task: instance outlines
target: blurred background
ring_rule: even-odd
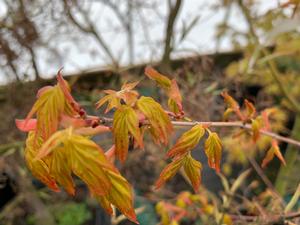
[[[145,77],[143,72],[146,65],[153,65],[161,72],[178,81],[184,100],[185,112],[193,119],[201,121],[220,121],[225,108],[220,93],[225,89],[241,103],[246,98],[255,104],[258,111],[268,108],[276,108],[272,123],[273,131],[300,141],[300,34],[300,0],[210,0],[51,0],[0,0],[0,204],[0,225],[16,224],[53,225],[87,225],[132,224],[125,220],[111,220],[87,193],[86,187],[78,181],[78,190],[74,199],[63,193],[53,193],[32,177],[23,160],[24,134],[16,130],[13,119],[24,118],[34,102],[37,90],[43,86],[55,83],[54,77],[60,67],[70,83],[75,97],[89,113],[98,115],[104,112],[94,110],[95,102],[104,95],[100,90],[107,89],[118,90],[125,81],[141,80],[139,90],[141,94],[153,96],[164,104],[166,100],[164,95]],[[203,163],[202,181],[205,198],[195,204],[198,208],[185,208],[189,213],[178,224],[221,224],[220,215],[237,215],[229,208],[235,208],[240,214],[253,216],[253,221],[233,217],[224,224],[265,224],[256,218],[268,215],[279,215],[287,211],[299,212],[299,175],[299,148],[282,143],[280,147],[287,161],[286,168],[275,158],[266,169],[262,170],[260,164],[269,146],[269,140],[262,138],[255,146],[249,138],[231,138],[237,130],[219,129],[225,152],[222,163],[224,176],[219,176],[207,166],[201,145],[194,151],[195,157]],[[162,220],[164,211],[171,219],[174,212],[168,212],[168,206],[156,207],[163,199],[175,205],[182,200],[182,191],[193,191],[182,175],[177,175],[161,191],[154,191],[153,186],[161,170],[166,164],[163,149],[149,143],[144,151],[133,151],[125,165],[120,166],[121,173],[133,184],[136,197],[136,207],[140,209],[139,220],[142,225],[171,224]],[[224,196],[228,196],[227,186],[238,180],[238,189],[230,203],[224,203]],[[108,137],[101,137],[96,141],[107,150],[110,144]],[[248,168],[252,169],[246,178],[240,178],[240,174]],[[292,198],[294,203],[292,208],[285,209]],[[202,209],[203,215],[195,216],[198,209]],[[218,213],[208,210],[211,205]]]

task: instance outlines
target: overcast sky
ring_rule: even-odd
[[[190,54],[198,53],[203,54],[216,52],[215,28],[224,18],[224,10],[213,10],[212,7],[218,0],[184,0],[177,22],[175,32],[179,33],[182,27],[183,22],[189,22],[197,15],[201,16],[198,23],[189,34],[185,41],[176,46],[176,52],[172,57],[178,57]],[[83,41],[75,43],[70,40],[66,40],[55,47],[65,54],[63,61],[57,62],[49,60],[45,51],[41,49],[38,53],[38,65],[43,77],[48,77],[54,74],[60,67],[64,67],[64,73],[71,73],[90,68],[100,68],[106,65],[110,61],[104,57],[99,48],[92,37]],[[121,56],[120,61],[122,65],[128,64],[128,55],[126,52],[126,36],[123,32],[110,31],[107,25],[107,21],[114,23],[118,23],[118,21],[111,20],[112,16],[112,11],[96,1],[93,1],[92,11],[90,15],[93,20],[97,22],[98,30],[102,31],[104,27],[103,37],[108,41],[113,53],[117,56]],[[141,26],[137,21],[135,31],[135,54],[134,63],[149,62],[157,60],[161,57],[162,47],[159,43],[163,40],[165,25],[164,21],[160,21],[152,24],[147,28],[151,34],[151,42],[157,43],[151,51],[144,38]],[[246,31],[247,27],[243,18],[237,9],[233,9],[230,19],[231,25],[242,31]],[[277,6],[278,2],[277,0],[262,1],[262,5],[258,10],[262,12]],[[227,51],[231,49],[230,42],[225,37],[220,46],[220,51]],[[159,5],[159,11],[162,15],[166,15],[167,10],[166,1]],[[5,10],[0,0],[0,16],[4,14]],[[5,81],[4,75],[0,73],[0,82]],[[156,15],[149,15],[150,19]],[[26,70],[26,64],[23,69]]]

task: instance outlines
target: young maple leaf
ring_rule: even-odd
[[[97,198],[102,206],[109,212],[111,212],[110,205],[111,203],[115,206],[126,216],[132,221],[138,223],[136,217],[133,206],[133,196],[131,188],[128,182],[120,174],[113,164],[108,160],[103,151],[98,145],[88,138],[75,133],[72,128],[70,128],[65,130],[59,131],[52,135],[43,145],[36,157],[37,160],[43,159],[44,157],[49,156],[51,160],[50,174],[54,176],[57,182],[65,188],[69,193],[74,194],[74,186],[71,174],[73,173],[85,182],[93,195]]]
[[[123,100],[126,104],[130,106],[133,105],[136,101],[139,95],[138,91],[133,90],[139,82],[135,82],[131,83],[127,83],[123,84],[120,91],[109,90],[105,90],[104,93],[108,94],[105,96],[96,103],[97,109],[99,108],[106,103],[108,103],[105,113],[107,113],[114,108],[119,108],[121,105],[121,100]]]
[[[251,119],[254,118],[255,114],[256,114],[256,110],[254,106],[251,102],[246,99],[244,100],[244,104],[246,111],[246,117],[247,119]]]
[[[116,156],[120,161],[124,162],[127,157],[128,150],[129,144],[129,134],[132,135],[135,140],[140,147],[143,148],[143,142],[139,126],[139,120],[137,115],[135,111],[130,107],[126,105],[121,105],[116,111],[114,115],[113,122],[113,127],[112,129],[114,137],[115,150]]]
[[[24,131],[29,131],[35,129],[37,136],[42,136],[43,140],[47,140],[57,129],[62,116],[62,115],[71,116],[80,115],[84,114],[84,112],[79,105],[73,98],[70,93],[70,90],[66,81],[62,77],[60,70],[57,76],[58,84],[54,86],[48,86],[40,89],[37,95],[37,99],[33,106],[31,110],[26,117],[25,121],[20,120],[16,120],[17,127]],[[30,119],[36,114],[37,120]]]
[[[197,124],[189,130],[182,134],[182,135],[177,141],[175,145],[167,152],[167,156],[170,157],[174,157],[179,156],[185,154],[195,148],[204,134],[205,132],[205,130],[202,125],[198,124]]]
[[[145,69],[145,74],[151,79],[157,82],[159,86],[161,86],[164,90],[168,92],[170,90],[171,86],[171,80],[167,77],[161,74],[157,71],[151,67],[149,66],[148,65]]]
[[[210,132],[207,128],[207,130],[209,133],[209,135],[206,141],[205,142],[205,152],[208,159],[208,163],[210,167],[214,169],[218,172],[220,171],[220,164],[222,152],[222,148],[221,141],[216,132]]]
[[[36,157],[38,153],[38,149],[42,144],[42,140],[40,137],[36,139],[36,135],[34,131],[30,131],[28,135],[26,142],[26,146],[24,156],[25,154],[25,159],[27,166],[34,176],[47,186],[54,191],[59,191],[58,187],[53,176],[50,173],[48,162],[47,160],[43,160],[41,159],[35,160]]]
[[[191,182],[192,185],[195,192],[196,192],[200,189],[199,188],[201,181],[201,174],[202,166],[200,162],[192,158],[191,154],[187,154],[183,165],[185,173]]]
[[[182,166],[184,163],[185,159],[184,155],[183,157],[179,157],[175,159],[169,164],[164,168],[155,184],[156,189],[157,189],[164,185],[166,181],[167,181],[173,177],[175,176],[175,175]]]
[[[135,212],[133,206],[132,190],[129,183],[128,184],[127,180],[118,173],[113,173],[109,170],[108,169],[107,174],[109,177],[112,184],[112,186],[109,191],[108,195],[104,196],[97,196],[97,198],[96,198],[104,209],[105,209],[107,213],[112,214],[113,212],[112,207],[111,209],[111,204],[115,206],[117,208],[129,219],[134,223],[138,223]]]
[[[157,180],[155,185],[157,189],[164,185],[166,181],[170,179],[178,172],[181,167],[183,167],[185,172],[191,183],[195,191],[198,191],[200,185],[201,179],[201,171],[202,167],[201,163],[194,159],[192,157],[190,153],[187,153],[176,158],[169,164],[164,168],[160,175],[158,180]]]
[[[274,158],[275,154],[279,160],[285,165],[286,165],[286,163],[284,157],[283,157],[279,148],[277,140],[272,140],[271,147],[268,151],[264,159],[263,158],[262,167],[266,167],[266,165]]]
[[[152,136],[156,143],[161,143],[167,145],[168,143],[169,137],[173,130],[173,127],[169,118],[159,103],[157,103],[154,99],[150,97],[146,97],[142,96],[137,102],[137,106],[138,108],[149,122],[151,127],[150,128],[150,132]]]
[[[245,120],[244,116],[240,110],[240,106],[239,105],[235,100],[235,99],[230,96],[226,91],[225,91],[221,93],[221,95],[224,99],[225,103],[227,104],[227,108],[223,115],[224,120],[227,120],[230,114],[233,112],[243,121]]]
[[[171,111],[177,115],[179,114],[183,114],[182,99],[177,83],[175,79],[171,80],[168,77],[161,74],[157,71],[151,67],[149,67],[149,66],[145,68],[145,74],[151,79],[157,82],[157,84],[165,90],[169,98],[168,102],[168,106]]]

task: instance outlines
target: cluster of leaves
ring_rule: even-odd
[[[57,77],[58,83],[54,86],[48,86],[41,89],[37,95],[37,99],[27,117],[23,120],[17,120],[16,123],[19,129],[28,133],[26,144],[25,155],[26,162],[33,175],[55,191],[59,191],[58,183],[71,195],[75,195],[75,186],[73,180],[73,175],[79,177],[88,187],[91,193],[108,213],[113,214],[112,205],[117,208],[132,221],[138,223],[133,205],[133,195],[131,186],[114,165],[115,158],[123,163],[127,160],[128,150],[131,145],[135,148],[144,148],[143,135],[148,132],[156,144],[168,146],[171,134],[174,130],[171,119],[179,121],[186,120],[182,104],[182,100],[177,83],[148,66],[144,72],[149,78],[155,81],[167,93],[169,111],[164,110],[162,106],[151,97],[140,96],[135,89],[139,82],[124,84],[119,91],[105,90],[105,96],[97,102],[97,109],[107,104],[105,114],[114,109],[114,114],[111,120],[112,126],[106,125],[109,121],[105,118],[87,115],[85,111],[75,100],[71,94],[69,85],[63,78],[59,70]],[[217,133],[211,131],[208,127],[195,122],[194,126],[183,134],[165,155],[172,160],[161,173],[156,183],[157,188],[161,187],[165,182],[171,178],[183,167],[185,174],[189,179],[196,193],[200,185],[202,164],[192,157],[191,152],[197,145],[207,131],[207,136],[204,147],[209,166],[219,172],[222,152],[222,145]],[[224,97],[229,106],[225,113],[226,117],[232,112],[236,113],[243,122],[252,121],[254,139],[258,138],[260,129],[269,129],[267,116],[262,115],[262,119],[265,123],[264,128],[260,123],[259,117],[255,117],[255,107],[249,102],[245,101],[246,111],[240,111],[238,104],[228,94],[224,93]],[[92,136],[112,131],[114,145],[106,152],[92,140]],[[278,156],[280,152],[277,143],[273,141],[273,147],[269,150],[266,160],[273,158],[274,154]]]
[[[210,224],[212,224],[212,220],[216,219],[218,221],[222,221],[222,224],[228,225],[232,225],[233,223],[230,216],[227,214],[222,215],[222,213],[216,212],[216,208],[211,201],[210,202],[206,195],[194,194],[185,191],[178,194],[174,200],[170,201],[161,201],[156,204],[156,210],[159,215],[161,219],[160,224],[165,225],[179,225],[180,222],[187,221],[190,223],[197,221],[201,218],[201,221],[205,221]]]
[[[271,124],[270,120],[272,119],[273,115],[277,113],[276,108],[269,108],[264,110],[259,114],[257,113],[255,108],[253,104],[248,100],[244,100],[244,107],[240,109],[240,107],[236,100],[231,97],[227,92],[223,92],[222,95],[224,99],[227,104],[227,108],[223,116],[226,121],[232,113],[241,121],[245,124],[247,123],[251,123],[251,133],[245,129],[241,130],[236,134],[234,134],[234,137],[242,139],[244,138],[240,136],[244,136],[248,139],[250,139],[248,135],[252,136],[253,143],[258,142],[261,137],[260,132],[263,131],[272,131]],[[268,145],[270,146],[264,159],[263,158],[262,167],[264,167],[276,156],[285,166],[285,161],[283,157],[279,148],[278,142],[276,139],[268,138],[263,145]]]

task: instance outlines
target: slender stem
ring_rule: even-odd
[[[244,129],[252,131],[252,127],[251,124],[246,124],[240,121],[234,122],[221,122],[215,121],[217,122],[205,121],[195,121],[191,122],[179,121],[172,121],[173,126],[184,127],[190,127],[199,124],[206,126],[215,127],[235,127]],[[296,146],[300,148],[300,141],[295,140],[287,137],[282,136],[272,132],[260,129],[262,130],[258,131],[260,132],[260,134],[268,136],[278,140],[279,141],[285,142]],[[110,123],[114,120],[111,118],[102,117],[101,120],[104,123]],[[142,124],[147,125],[147,121]]]

